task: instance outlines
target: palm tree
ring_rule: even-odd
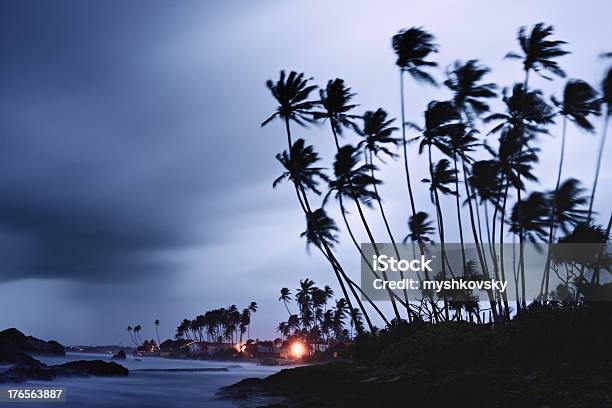
[[[361,204],[370,207],[372,200],[377,198],[376,193],[369,188],[374,184],[378,184],[381,182],[371,176],[371,165],[367,164],[359,165],[360,152],[355,146],[347,145],[340,148],[336,156],[334,163],[334,178],[328,181],[329,190],[324,199],[324,205],[332,194],[338,200],[342,216],[348,231],[354,244],[361,255],[362,259],[367,259],[356,240],[346,217],[347,212],[344,203],[344,197],[354,201],[360,217],[374,251],[378,255],[379,251],[362,209]],[[396,318],[400,318],[396,303],[391,290],[387,291],[391,299],[392,305]],[[368,259],[365,264],[370,264]]]
[[[443,84],[453,92],[453,102],[460,114],[465,116],[467,124],[472,125],[475,119],[484,113],[489,111],[489,105],[483,99],[497,97],[496,93],[497,85],[493,83],[481,83],[483,77],[491,71],[488,67],[480,65],[478,61],[473,59],[464,63],[457,61],[451,66],[447,68],[446,74],[447,78]]]
[[[470,60],[464,63],[457,61],[447,69],[447,78],[443,84],[453,92],[453,102],[460,116],[460,126],[456,126],[456,131],[452,132],[450,143],[455,170],[457,170],[457,158],[461,159],[464,185],[470,217],[470,224],[482,271],[487,275],[487,266],[479,243],[482,239],[477,232],[472,201],[472,195],[468,181],[468,170],[467,165],[471,160],[467,155],[476,145],[477,140],[474,136],[475,130],[469,131],[465,124],[473,128],[475,120],[490,109],[485,99],[497,97],[496,91],[497,87],[494,83],[482,83],[484,76],[491,72],[489,68],[479,64],[478,60]],[[462,252],[463,263],[466,264],[460,207],[459,202],[459,194],[456,194],[456,204]],[[476,212],[478,220],[478,230],[481,236],[479,208],[476,204]],[[459,192],[458,178],[455,188]]]
[[[139,343],[142,343],[142,339],[140,337],[139,333],[142,329],[141,325],[136,325],[135,327],[134,325],[133,331],[136,338],[138,339]]]
[[[570,233],[570,229],[583,222],[587,219],[589,211],[579,208],[587,204],[588,198],[582,194],[586,191],[580,186],[580,182],[577,179],[571,178],[566,180],[556,189],[548,193],[551,210],[549,217],[549,221],[550,225],[548,242],[549,246],[553,243],[555,231],[557,225],[562,231],[566,235]],[[548,295],[551,254],[550,248],[549,248],[543,281],[544,283],[544,296]]]
[[[562,136],[558,172],[554,190],[552,193],[554,198],[560,186],[565,151],[567,123],[568,119],[574,122],[578,128],[590,132],[594,132],[594,127],[588,119],[588,116],[592,114],[598,116],[600,112],[601,101],[598,97],[597,93],[587,82],[577,79],[571,79],[566,82],[563,94],[563,100],[559,100],[553,96],[552,99],[554,105],[560,109],[559,114],[563,116]],[[551,209],[551,221],[549,229],[548,240],[549,247],[543,279],[546,282],[545,287],[547,292],[549,277],[549,271],[551,258],[550,246],[554,241],[555,237],[556,217],[554,217],[556,201],[553,199]]]
[[[315,119],[329,120],[330,126],[333,134],[336,147],[339,151],[340,147],[338,137],[343,132],[343,128],[347,127],[354,128],[355,126],[354,120],[358,118],[359,116],[348,113],[359,105],[349,103],[355,95],[350,88],[346,86],[343,79],[337,78],[333,80],[329,80],[325,88],[319,90],[320,99],[319,103],[323,110],[314,112],[312,117]]]
[[[128,326],[127,329],[128,335],[129,333],[130,338],[138,348],[138,345],[135,338],[132,335],[133,330],[132,326]]]
[[[521,282],[521,297],[517,292],[517,309],[526,307],[525,290],[524,257],[524,249],[522,244],[526,239],[532,242],[542,241],[546,234],[546,229],[549,225],[550,201],[545,193],[537,192],[533,192],[524,200],[518,200],[511,212],[510,227],[510,232],[519,235],[519,240],[521,244],[519,247],[519,259]],[[522,297],[522,303],[518,302]],[[516,275],[515,282],[518,282]]]
[[[291,293],[289,289],[290,288],[282,287],[280,293],[279,301],[283,301],[284,304],[289,315],[291,315],[291,311],[289,309],[288,304],[287,302],[291,301]]]
[[[410,174],[408,162],[407,145],[405,126],[406,121],[405,116],[404,89],[404,73],[406,72],[414,79],[418,82],[423,82],[435,85],[436,81],[424,68],[438,66],[435,62],[426,60],[429,55],[438,51],[434,36],[419,27],[413,27],[408,29],[402,30],[392,37],[392,45],[397,57],[396,64],[400,70],[400,91],[402,131],[402,141],[404,164],[412,214],[413,217],[416,212],[410,178]]]
[[[561,178],[565,147],[567,121],[568,119],[574,122],[578,128],[590,132],[594,132],[594,127],[588,119],[589,115],[599,116],[601,112],[601,99],[599,99],[597,93],[587,82],[577,79],[571,79],[566,82],[563,94],[563,100],[558,100],[553,96],[552,100],[555,105],[560,108],[559,114],[563,116],[563,125],[561,145],[561,150],[557,178],[554,190],[558,190]]]
[[[349,288],[363,311],[363,306],[359,297],[355,291],[356,286],[363,295],[364,293],[361,289],[349,279],[333,255],[329,255],[334,244],[338,242],[336,233],[338,230],[334,220],[328,217],[324,209],[321,207],[307,217],[307,229],[299,235],[307,239],[307,247],[313,243],[323,254],[331,264],[336,274],[338,280],[349,305],[351,304],[348,294],[341,276],[348,282]],[[373,326],[367,313],[363,313],[368,323],[370,330],[372,330]],[[376,307],[374,308],[382,315],[379,309]],[[325,253],[324,246],[327,250],[328,254]],[[370,304],[374,305],[371,299]]]
[[[154,321],[154,323],[156,334],[158,341],[158,345],[162,345],[161,344],[158,332],[158,328],[160,324],[159,318]]]
[[[523,85],[523,89],[528,89],[528,84],[529,72],[533,70],[545,79],[552,79],[543,74],[543,72],[549,72],[564,79],[565,73],[554,59],[561,56],[568,54],[569,52],[562,49],[563,45],[568,44],[564,41],[554,40],[548,39],[554,32],[554,27],[541,22],[534,25],[528,34],[528,28],[524,26],[520,27],[517,38],[523,54],[509,52],[506,56],[506,58],[518,59],[522,60],[525,77]]]
[[[455,195],[458,193],[447,186],[451,185],[455,183],[457,174],[455,170],[451,168],[450,162],[446,159],[442,159],[433,166],[432,165],[431,178],[422,180],[422,182],[429,183],[430,185],[429,189],[432,203],[435,205],[438,216],[440,241],[442,246],[444,246],[444,225],[439,197],[439,193],[446,195]],[[441,265],[445,265],[443,261]]]
[[[303,183],[305,180],[312,187],[312,177],[305,173],[308,163],[297,164],[293,158],[293,146],[291,137],[290,120],[303,126],[316,120],[312,117],[312,109],[318,102],[308,100],[310,94],[317,87],[308,84],[310,79],[305,79],[303,74],[298,74],[293,71],[285,79],[285,72],[281,70],[280,79],[275,82],[269,79],[265,84],[279,104],[275,113],[263,122],[263,127],[277,117],[284,120],[286,129],[289,154],[283,153],[278,159],[282,162],[281,158],[286,158],[284,165],[290,175],[281,178],[290,178],[294,185],[298,199],[307,219],[307,225],[314,218]],[[325,238],[319,236],[318,241],[322,246],[321,251],[330,263],[345,294],[348,298],[340,272],[341,267],[329,247]],[[318,223],[313,225],[318,229]],[[346,280],[346,274],[342,273]],[[318,171],[316,175],[322,174]],[[309,163],[311,164],[319,158]]]
[[[316,105],[316,101],[308,100],[310,93],[316,89],[316,85],[309,85],[309,81],[313,78],[305,78],[303,73],[298,73],[292,70],[287,77],[284,70],[282,70],[278,81],[267,80],[266,85],[278,103],[277,110],[260,125],[265,126],[273,120],[277,118],[284,120],[287,134],[288,147],[291,151],[292,142],[290,128],[290,120],[302,126],[315,121],[312,117],[312,108]]]
[[[286,170],[273,182],[273,189],[282,181],[286,179],[298,184],[303,187],[306,191],[311,191],[317,194],[321,194],[317,187],[320,180],[327,180],[322,167],[313,167],[314,164],[320,160],[319,156],[314,150],[313,146],[305,146],[305,141],[299,138],[293,145],[289,154],[285,151],[281,154],[276,155],[277,160],[281,163]]]
[[[344,197],[354,201],[367,234],[372,245],[375,246],[375,240],[370,229],[362,209],[361,204],[371,207],[372,200],[376,199],[376,193],[368,188],[376,183],[380,184],[380,181],[371,177],[370,172],[370,165],[366,164],[359,166],[360,152],[355,146],[347,145],[340,148],[335,158],[334,165],[334,178],[328,181],[329,190],[324,199],[324,204],[333,192],[339,201]]]
[[[413,216],[409,218],[408,225],[410,233],[402,240],[405,245],[408,241],[417,242],[425,242],[423,243],[433,242],[429,235],[434,232],[434,227],[431,226],[432,222],[428,220],[429,215],[424,212],[418,212]]]
[[[587,218],[590,222],[594,200],[601,164],[602,158],[609,121],[610,116],[612,116],[612,67],[610,67],[602,83],[602,102],[605,107],[603,133],[599,147],[594,180],[589,205],[588,216]]]

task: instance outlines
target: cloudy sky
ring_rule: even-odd
[[[211,308],[235,304],[241,307],[253,300],[261,304],[250,333],[267,338],[286,313],[277,300],[280,286],[295,287],[300,278],[309,277],[321,284],[334,284],[331,273],[315,252],[309,257],[299,236],[305,222],[288,185],[272,190],[272,181],[281,171],[273,155],[284,149],[285,135],[279,122],[262,129],[258,125],[276,108],[263,83],[283,69],[304,71],[320,84],[341,75],[356,92],[360,111],[381,107],[398,116],[398,76],[389,39],[401,27],[422,26],[434,33],[441,48],[435,58],[443,67],[454,60],[477,58],[494,69],[490,79],[505,86],[522,79],[520,63],[502,59],[506,52],[517,49],[515,35],[518,27],[544,21],[554,25],[573,53],[560,61],[568,74],[598,85],[606,64],[596,56],[611,49],[610,5],[607,1],[429,2],[328,2],[76,1],[52,1],[4,1],[0,6],[0,246],[0,328],[16,326],[27,333],[72,344],[130,342],[124,327],[141,323],[144,336],[153,338],[152,320],[161,319],[161,336],[173,336],[177,322]],[[405,236],[408,205],[401,163],[392,163],[382,171],[386,183],[381,191],[397,236]],[[569,127],[566,175],[592,183],[597,137]],[[553,136],[541,140],[540,184],[529,188],[552,188],[558,153],[558,128],[552,128]],[[448,98],[446,91],[407,83],[408,119],[422,123],[422,111],[428,100]],[[295,131],[316,146],[326,160],[333,156],[333,143],[327,127]],[[607,222],[612,167],[604,164],[596,208]],[[357,279],[359,259],[347,244],[338,248],[342,259]],[[534,77],[532,84],[559,96],[563,84]],[[413,149],[411,156],[416,180],[425,177],[426,167]],[[427,195],[418,185],[417,207],[431,210]],[[384,228],[374,219],[376,236],[384,242]],[[609,142],[604,156],[612,154]]]

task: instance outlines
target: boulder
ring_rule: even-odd
[[[111,359],[114,360],[126,360],[127,357],[125,351],[121,350],[114,355],[113,355]]]
[[[41,364],[35,365],[17,365],[0,374],[0,383],[7,382],[14,383],[18,383],[30,380],[50,381],[56,377],[56,372],[54,368]]]
[[[21,332],[13,327],[0,332],[0,349],[31,354],[51,355],[64,356],[65,352],[64,347],[59,343],[55,341],[46,341],[30,336],[26,336]]]
[[[36,365],[40,363],[39,361],[28,355],[24,353],[2,345],[0,343],[0,363],[18,364],[27,365]]]
[[[53,366],[59,375],[66,376],[86,376],[90,375],[99,376],[126,376],[130,373],[126,368],[114,362],[107,362],[100,360],[79,360],[77,361],[72,361],[64,364]]]

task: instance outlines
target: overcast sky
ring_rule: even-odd
[[[141,323],[144,337],[154,337],[153,320],[161,319],[160,335],[171,337],[178,322],[211,308],[257,301],[260,305],[250,333],[267,338],[287,312],[277,300],[281,286],[296,287],[300,278],[310,277],[322,285],[335,283],[329,269],[315,252],[309,257],[299,234],[305,227],[302,213],[288,184],[272,190],[272,182],[281,170],[273,155],[285,148],[283,125],[258,126],[276,107],[264,84],[268,78],[277,78],[280,69],[305,71],[319,84],[341,75],[358,95],[359,111],[384,107],[394,116],[399,116],[398,76],[389,39],[401,28],[423,26],[435,35],[441,51],[434,57],[443,67],[456,59],[478,58],[494,70],[489,79],[505,86],[522,79],[520,63],[502,58],[509,50],[519,50],[515,38],[518,27],[542,21],[555,25],[558,38],[568,41],[572,54],[559,60],[569,75],[599,85],[606,64],[596,56],[612,48],[609,1],[417,2],[306,1],[302,2],[104,1],[3,1],[0,6],[0,291],[0,328],[15,326],[29,334],[70,344],[130,343],[125,327]],[[596,120],[599,132],[592,136],[569,127],[566,173],[591,184],[602,120]],[[382,194],[397,237],[405,236],[409,205],[400,161],[384,168]],[[554,136],[543,138],[537,189],[552,189],[558,155],[558,128],[551,129]],[[407,82],[407,119],[422,123],[422,111],[429,100],[448,98],[448,92]],[[333,143],[327,127],[294,131],[315,145],[325,159],[333,157]],[[604,162],[596,206],[601,223],[607,222],[612,167]],[[412,146],[417,207],[432,212],[427,193],[418,182],[428,171]],[[347,243],[339,248],[340,256],[357,280],[359,257]],[[560,96],[563,81],[550,83],[534,75],[532,85]],[[384,228],[371,212],[376,238],[385,242]],[[456,227],[449,225],[449,234],[456,241]],[[612,157],[609,142],[604,157]],[[333,201],[328,211],[337,216]]]

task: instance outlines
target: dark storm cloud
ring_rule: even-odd
[[[169,61],[155,51],[163,46],[167,35],[179,25],[172,20],[175,9],[159,7],[161,3],[147,2],[136,8],[120,1],[102,6],[95,2],[60,2],[3,3],[0,26],[1,71],[0,172],[0,241],[4,244],[0,261],[4,266],[0,281],[34,277],[62,277],[87,280],[116,280],[137,279],[142,275],[171,270],[172,265],[160,258],[159,253],[220,238],[217,220],[223,219],[228,204],[218,197],[240,187],[238,168],[227,165],[226,158],[217,152],[227,131],[216,108],[223,99],[215,85],[182,82],[180,68],[171,74],[165,70]],[[240,150],[224,147],[225,154],[239,156]],[[215,72],[199,72],[202,78]]]

